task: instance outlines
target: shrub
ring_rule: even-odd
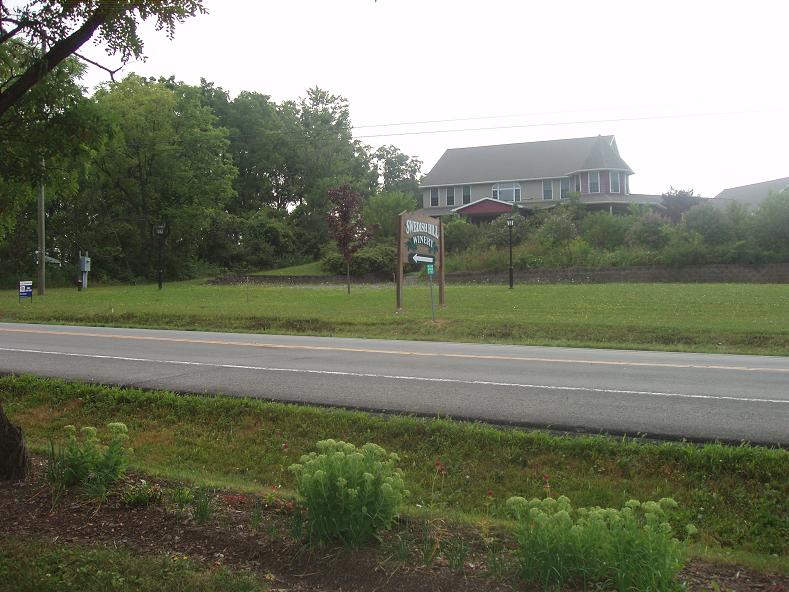
[[[647,212],[642,215],[631,225],[626,234],[626,242],[632,246],[639,246],[654,249],[662,249],[668,241],[667,230],[667,226],[662,218],[658,215],[651,212]]]
[[[98,430],[94,427],[84,427],[80,430],[81,438],[77,436],[76,428],[72,425],[66,426],[67,440],[65,446],[57,446],[51,442],[47,471],[47,478],[57,491],[79,484],[87,494],[98,497],[106,496],[108,486],[120,479],[125,472],[129,450],[124,447],[124,442],[128,439],[126,425],[117,422],[106,424],[110,435],[110,443],[106,446],[102,446],[99,441]]]
[[[396,249],[393,245],[383,244],[366,245],[355,253],[351,262],[350,270],[351,274],[356,276],[368,274],[393,274],[396,266]],[[331,250],[322,257],[321,268],[325,271],[338,275],[345,275],[345,262],[341,255],[335,250]]]
[[[521,497],[510,498],[507,502],[507,509],[518,522],[516,554],[521,577],[529,582],[538,583],[544,587],[560,587],[566,584],[587,587],[593,584],[623,592],[638,591],[662,591],[676,588],[675,577],[683,565],[686,545],[673,537],[666,513],[678,505],[670,498],[642,503],[635,500],[628,501],[621,510],[610,508],[573,508],[568,498],[563,496],[556,499],[551,498],[527,500]],[[688,535],[695,533],[695,528],[688,525]]]
[[[503,247],[509,245],[509,228],[507,225],[508,218],[513,217],[512,237],[513,245],[518,245],[525,240],[530,228],[530,223],[528,219],[518,213],[514,213],[509,215],[502,215],[497,217],[488,224],[482,225],[480,229],[483,243],[488,246],[494,246]]]
[[[388,528],[396,518],[398,507],[409,494],[404,485],[402,471],[395,466],[399,458],[394,454],[387,454],[385,450],[376,444],[368,443],[358,449],[352,444],[331,440],[319,441],[316,446],[318,451],[302,456],[299,464],[290,465],[289,469],[297,477],[297,489],[307,513],[307,530],[311,542],[340,541],[344,544],[356,546],[370,539],[380,530]]]
[[[628,229],[633,222],[632,216],[621,216],[613,215],[607,212],[596,212],[588,215],[581,221],[580,226],[581,237],[594,247],[609,250],[622,246],[625,242],[625,237]]]
[[[682,220],[682,225],[688,232],[700,235],[705,243],[711,245],[720,245],[734,240],[735,236],[734,225],[725,211],[714,205],[709,203],[692,208],[684,214]]]
[[[461,251],[469,248],[480,236],[480,228],[460,218],[452,218],[444,225],[445,241],[445,248],[447,253],[452,253]]]

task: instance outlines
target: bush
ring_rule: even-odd
[[[125,472],[129,450],[124,447],[124,442],[128,439],[126,425],[117,422],[106,424],[110,435],[110,443],[105,447],[100,444],[97,429],[93,427],[84,427],[80,430],[82,438],[78,438],[76,428],[72,425],[66,426],[67,439],[66,446],[60,447],[51,442],[48,461],[47,478],[57,491],[79,484],[87,494],[97,497],[105,497],[109,486],[123,476]]]
[[[447,253],[452,253],[461,251],[469,248],[480,236],[480,228],[460,218],[452,218],[444,225],[445,241],[445,248]]]
[[[512,239],[514,245],[518,245],[523,242],[528,234],[530,227],[530,223],[528,219],[519,214],[512,214],[510,215],[502,215],[496,218],[489,223],[482,226],[480,230],[484,244],[488,246],[497,246],[501,247],[509,245],[509,228],[506,221],[511,217],[513,218]]]
[[[509,498],[506,508],[519,524],[516,536],[518,545],[516,552],[521,578],[549,589],[569,585],[588,587],[594,584],[624,592],[639,591],[662,591],[676,588],[675,578],[682,566],[685,555],[685,544],[674,538],[665,513],[678,505],[670,498],[642,503],[632,499],[620,510],[609,508],[573,508],[568,498],[563,496],[557,499],[552,498],[527,500],[521,497]],[[688,535],[696,531],[688,525]]]
[[[626,234],[626,243],[632,246],[637,246],[653,249],[660,249],[664,247],[668,241],[667,230],[667,226],[665,222],[659,215],[650,212],[641,216],[631,225]]]
[[[350,268],[351,275],[357,276],[369,274],[390,275],[395,272],[396,264],[396,248],[392,245],[377,244],[375,245],[368,245],[360,249],[353,257]],[[329,250],[323,257],[321,261],[321,267],[324,271],[338,275],[345,275],[346,269],[344,258],[335,250]]]
[[[692,208],[684,214],[682,220],[682,227],[690,233],[696,233],[701,236],[704,242],[710,245],[719,245],[732,241],[735,237],[735,229],[727,213],[717,206],[708,203]]]
[[[289,469],[297,477],[297,489],[307,513],[307,525],[310,541],[321,542],[340,541],[344,544],[355,546],[367,541],[380,530],[388,528],[396,518],[398,508],[410,493],[405,489],[402,471],[395,466],[399,458],[394,454],[387,454],[385,450],[376,444],[368,443],[358,450],[354,445],[340,441],[325,440],[317,443],[317,451],[301,457],[300,464],[291,465]]]
[[[604,212],[597,212],[588,215],[580,222],[580,234],[588,243],[597,248],[611,250],[621,246],[625,243],[626,234],[628,229],[633,222],[632,217],[626,216],[619,216]]]

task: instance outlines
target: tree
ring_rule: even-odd
[[[326,218],[328,228],[346,265],[347,290],[350,295],[350,265],[354,254],[370,239],[370,233],[363,224],[361,211],[362,199],[360,194],[352,190],[348,183],[328,191],[328,197],[331,207]]]
[[[677,189],[672,186],[668,190],[662,194],[662,203],[665,208],[665,215],[675,224],[680,221],[684,213],[703,202],[703,198],[695,194],[693,189]]]
[[[94,263],[98,268],[112,269],[115,276],[127,279],[150,276],[155,268],[156,239],[153,233],[153,225],[166,223],[168,235],[165,266],[178,277],[188,277],[215,218],[233,195],[232,182],[236,172],[230,159],[226,129],[217,126],[216,118],[208,107],[202,106],[199,88],[177,83],[149,81],[135,75],[130,75],[121,82],[109,85],[95,94],[97,107],[112,128],[110,138],[93,159],[94,171],[81,187],[82,211],[82,228],[94,238],[88,241],[95,244]]]
[[[29,466],[29,457],[21,428],[12,424],[5,414],[0,402],[0,480],[21,480],[26,476]]]
[[[419,177],[422,163],[419,159],[408,156],[393,145],[379,147],[373,154],[372,158],[381,181],[381,187],[384,192],[398,192],[407,194],[411,196],[417,206],[420,200]]]
[[[396,238],[400,214],[413,208],[413,196],[398,192],[387,192],[371,197],[364,206],[363,218],[367,228],[376,228],[374,235],[376,242],[386,242],[393,244]]]
[[[0,49],[22,39],[32,47],[46,47],[45,52],[31,53],[8,78],[0,79],[0,118],[56,67],[79,50],[95,34],[97,42],[103,42],[109,55],[120,54],[121,62],[125,63],[133,57],[138,58],[143,55],[143,43],[137,32],[138,22],[154,16],[157,30],[166,30],[168,37],[173,38],[175,25],[198,13],[205,13],[201,0],[34,0],[20,7],[10,8],[0,2]],[[113,74],[117,71],[96,64]]]

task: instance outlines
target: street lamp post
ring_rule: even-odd
[[[512,232],[514,224],[514,220],[512,216],[507,219],[507,225],[509,233],[509,288],[513,289],[514,282],[513,271],[512,241]]]
[[[165,228],[164,224],[154,225],[154,230],[158,238],[158,289],[161,290],[163,285],[162,253],[163,243],[163,236]]]

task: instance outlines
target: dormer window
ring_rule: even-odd
[[[493,185],[492,190],[492,198],[498,200],[508,202],[517,202],[521,201],[521,187],[519,183],[498,183]]]

